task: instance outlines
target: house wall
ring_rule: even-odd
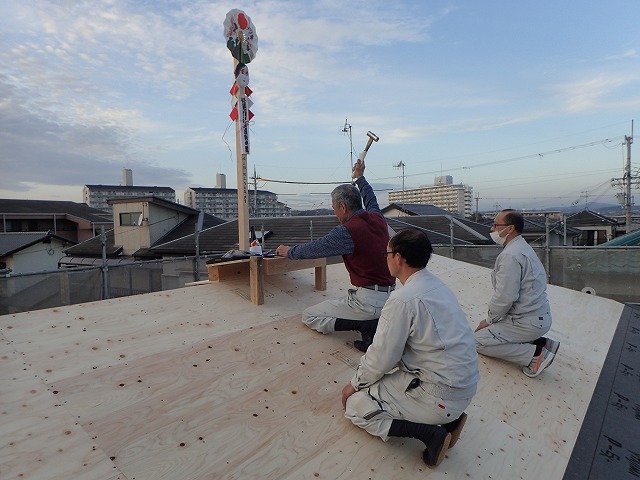
[[[3,258],[3,260],[11,270],[12,274],[27,273],[56,270],[58,269],[58,262],[64,255],[63,248],[68,245],[51,238],[51,243],[40,243],[33,245],[14,254]]]
[[[147,202],[132,202],[130,203],[113,203],[114,235],[114,244],[123,246],[123,255],[131,255],[141,248],[149,248],[154,242],[167,233],[189,216],[175,210],[169,209]],[[125,213],[137,214],[142,212],[142,221],[140,225],[121,225],[120,217]]]
[[[614,226],[610,225],[605,226],[578,226],[574,227],[584,232],[579,241],[579,246],[595,246],[606,242],[614,238]]]
[[[148,212],[148,202],[141,202],[139,203],[119,203],[113,204],[114,234],[114,244],[123,246],[123,255],[131,255],[140,248],[150,246]],[[121,225],[121,215],[126,213],[141,213],[143,220],[140,225]]]
[[[188,214],[165,208],[152,203],[149,206],[149,223],[150,241],[152,245],[154,243],[159,239],[173,229],[180,223],[190,216]]]

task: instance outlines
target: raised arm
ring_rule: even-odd
[[[358,159],[354,166],[352,175],[355,180],[355,182],[359,189],[363,200],[364,207],[367,211],[381,213],[375,194],[372,188],[364,177],[365,165],[364,161]]]

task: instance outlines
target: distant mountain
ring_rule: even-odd
[[[615,216],[624,215],[625,211],[623,207],[617,204],[607,203],[589,202],[587,207],[584,203],[571,206],[564,206],[556,207],[552,206],[544,209],[524,209],[522,210],[528,213],[532,213],[538,210],[543,211],[558,211],[570,215],[586,210],[594,212],[607,216]],[[640,214],[640,206],[632,206],[631,210],[634,215]]]
[[[316,209],[312,210],[291,210],[291,216],[314,216],[329,215],[333,215],[334,211],[331,209]]]
[[[529,213],[534,213],[537,211],[558,211],[570,215],[586,210],[584,209],[606,216],[623,216],[625,213],[624,208],[617,204],[590,202],[587,209],[583,203],[575,206],[549,207],[545,209],[530,209],[524,208],[523,211]],[[291,210],[291,216],[305,216],[334,215],[333,209],[314,209],[312,210]],[[640,215],[640,206],[632,206],[632,215]],[[480,212],[481,215],[492,212]]]

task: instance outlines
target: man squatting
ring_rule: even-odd
[[[391,437],[409,437],[421,440],[426,445],[422,458],[430,468],[439,465],[448,449],[456,444],[467,417],[465,411],[475,394],[480,376],[473,332],[453,292],[440,280],[426,269],[433,248],[425,233],[416,229],[405,229],[396,234],[389,242],[385,255],[390,273],[404,285],[391,293],[381,313],[377,332],[370,347],[362,357],[354,376],[342,391],[342,401],[346,417],[358,426],[386,441]]]
[[[324,334],[336,331],[359,331],[362,335],[362,341],[355,341],[354,346],[364,352],[372,342],[382,307],[395,287],[395,280],[389,273],[386,261],[382,255],[389,239],[388,226],[378,204],[373,190],[364,177],[365,166],[364,161],[358,159],[351,172],[358,188],[349,184],[340,185],[331,192],[333,210],[340,223],[324,237],[307,243],[291,246],[280,245],[276,250],[276,255],[296,259],[307,259],[328,257],[341,255],[354,289],[349,289],[346,297],[327,300],[303,310],[302,319],[307,326]]]

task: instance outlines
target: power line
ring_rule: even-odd
[[[286,184],[309,185],[333,185],[333,184],[337,185],[346,183],[350,183],[348,181],[342,182],[309,182],[289,181],[269,179],[259,177],[255,179],[265,182]]]
[[[450,172],[464,170],[470,170],[473,168],[477,168],[495,165],[536,158],[542,158],[542,157],[574,150],[600,145],[604,145],[611,142],[620,137],[615,137],[611,139],[605,139],[584,144],[567,147],[528,155],[487,162],[469,166],[461,166],[459,167],[420,173],[408,175],[406,176],[415,176],[435,174],[446,172]],[[396,178],[394,177],[383,177],[376,180],[382,180]]]
[[[527,155],[482,163],[469,166],[463,166],[447,169],[406,175],[406,177],[412,177],[464,170],[469,170],[473,168],[479,168],[489,166],[542,157],[595,146],[609,144],[622,137],[613,137],[583,144]],[[336,185],[350,182],[313,182],[291,181],[280,180],[261,178],[256,179],[272,183],[305,185]],[[395,175],[390,177],[381,177],[369,180],[374,181],[396,179]]]

